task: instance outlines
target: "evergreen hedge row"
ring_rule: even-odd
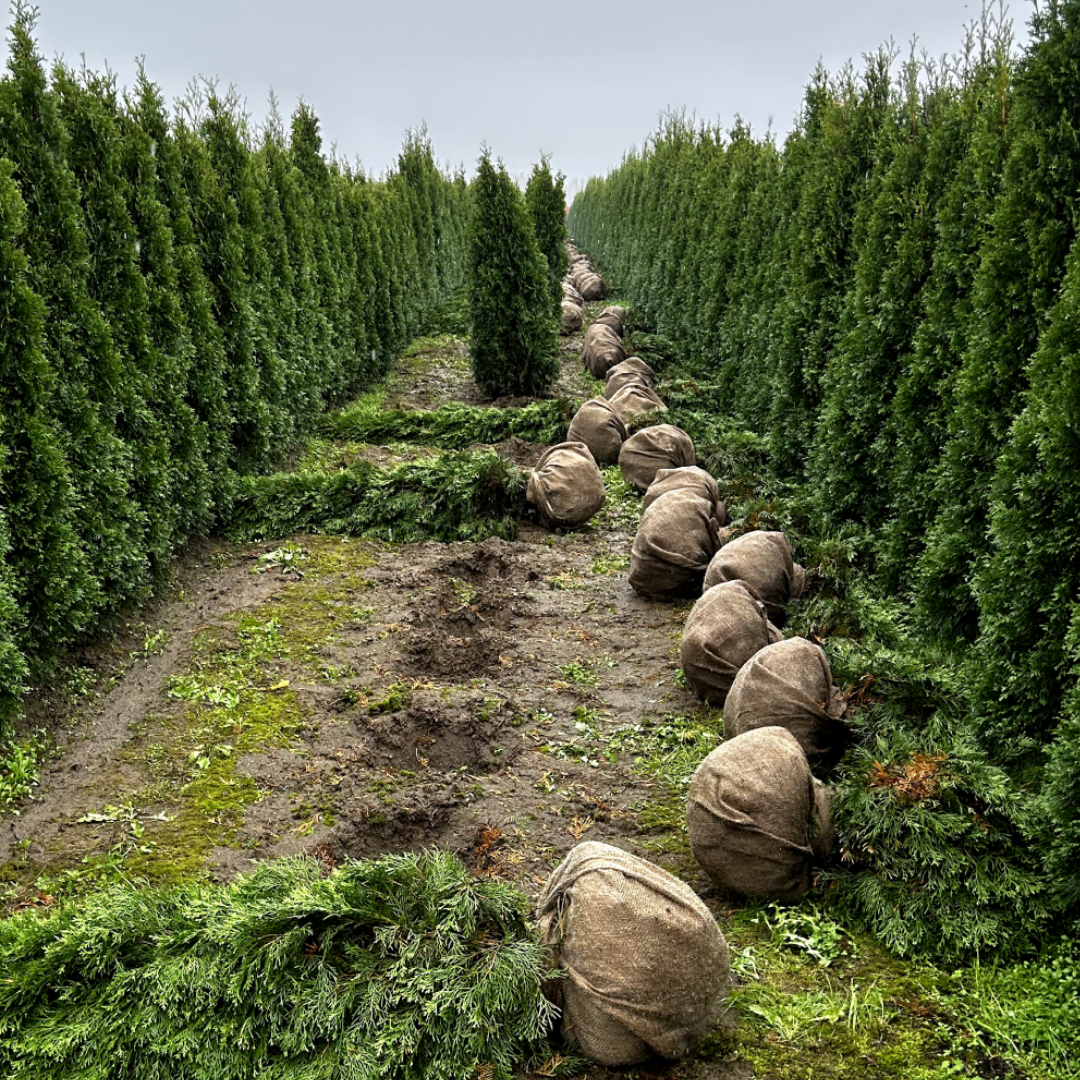
[[[862,71],[814,72],[794,130],[781,145],[738,124],[729,133],[671,117],[609,177],[592,181],[571,207],[569,231],[633,306],[639,322],[672,342],[685,371],[708,387],[710,406],[722,419],[762,440],[773,480],[802,488],[817,535],[857,536],[880,595],[902,598],[908,619],[929,647],[949,650],[972,692],[969,724],[984,748],[1049,815],[1046,833],[1034,837],[1061,897],[1080,905],[1080,430],[1080,1],[1062,0],[1035,10],[1028,47],[1016,53],[1009,28],[986,18],[969,32],[962,52],[943,65],[873,53]]]
[[[465,282],[468,190],[463,177],[442,175],[423,132],[408,135],[395,169],[378,183],[323,154],[318,118],[301,104],[287,129],[275,112],[260,131],[249,125],[235,96],[207,85],[170,116],[159,91],[143,72],[133,90],[121,92],[111,78],[57,64],[49,73],[34,42],[34,9],[17,3],[6,73],[0,81],[0,727],[16,711],[27,684],[47,676],[58,654],[112,614],[146,599],[179,544],[227,520],[244,477],[271,467],[331,404],[382,373],[431,309]]]

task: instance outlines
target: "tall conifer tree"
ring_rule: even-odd
[[[556,325],[550,299],[548,268],[527,213],[523,198],[500,162],[496,168],[485,149],[473,185],[473,203],[469,242],[470,256],[469,302],[471,327],[470,342],[473,375],[482,392],[490,397],[540,394],[553,384],[558,372]]]
[[[549,158],[543,155],[539,163],[534,164],[525,192],[526,204],[540,248],[545,257],[552,282],[552,292],[556,311],[561,305],[561,282],[568,269],[568,258],[566,247],[564,174],[560,173],[552,175]]]

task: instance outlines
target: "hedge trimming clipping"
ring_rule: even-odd
[[[245,476],[272,468],[330,405],[384,372],[430,311],[464,284],[468,189],[463,177],[442,175],[425,132],[408,134],[395,170],[377,182],[324,155],[317,116],[302,104],[287,125],[276,114],[256,133],[237,99],[208,84],[185,99],[173,117],[145,72],[130,92],[120,93],[112,77],[70,70],[60,62],[49,75],[34,40],[35,8],[20,0],[15,5],[7,69],[0,83],[0,421],[4,451],[0,472],[0,727],[19,707],[25,685],[47,677],[57,656],[112,614],[146,600],[181,543],[227,521]]]
[[[516,532],[516,521],[524,512],[526,483],[524,474],[491,451],[453,453],[384,469],[365,460],[337,473],[312,472],[280,473],[262,477],[245,478],[237,495],[227,533],[234,540],[273,538],[299,533],[331,533],[360,536],[400,543],[429,540],[450,541],[478,541],[494,535],[512,541]]]
[[[521,408],[492,408],[454,404],[432,411],[390,410],[362,401],[326,416],[320,425],[322,433],[331,437],[369,443],[383,443],[401,441],[450,449],[462,449],[476,443],[494,444],[514,436],[531,442],[553,444],[561,441],[577,405],[564,399],[535,402]]]
[[[138,1080],[251,1080],[255,1077],[458,1080],[475,1077],[480,1065],[493,1080],[543,1065],[552,1056],[546,1040],[555,1011],[541,993],[541,980],[550,975],[546,954],[526,920],[526,898],[511,886],[473,877],[449,854],[424,854],[345,864],[325,876],[317,862],[303,857],[266,864],[229,884],[101,891],[43,918],[35,912],[0,921],[0,1072],[11,1080],[123,1076]]]
[[[967,696],[959,745],[977,744],[1029,804],[1031,831],[1023,840],[1039,855],[1046,884],[1080,915],[1080,634],[1080,339],[1077,332],[1080,186],[1080,0],[1062,0],[1034,11],[1029,44],[1018,54],[1009,27],[985,15],[953,62],[942,67],[914,58],[900,65],[885,49],[868,57],[862,71],[814,72],[795,128],[781,146],[738,123],[730,132],[668,116],[659,131],[607,178],[592,180],[570,209],[569,231],[634,307],[636,321],[677,348],[684,382],[709,387],[709,406],[687,393],[688,405],[759,440],[767,478],[798,492],[813,535],[853,539],[879,597],[893,598],[922,647],[946,656]]]

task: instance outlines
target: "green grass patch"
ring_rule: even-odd
[[[28,913],[0,923],[0,1072],[11,1080],[58,1080],[76,1075],[115,1076],[118,1060],[130,1078],[190,1077],[194,1080],[248,1080],[255,1076],[297,1078],[349,1076],[393,1080],[512,1076],[517,1070],[542,1069],[550,1076],[562,1071],[547,1039],[554,1013],[539,989],[550,965],[526,916],[526,899],[509,885],[473,878],[448,854],[426,854],[348,864],[326,875],[313,860],[293,859],[269,864],[223,888],[197,884],[139,891],[115,887],[43,916]]]
[[[51,743],[45,733],[39,732],[27,737],[10,737],[0,740],[0,813],[16,811],[18,806],[29,796],[40,780],[41,763],[49,752]]]

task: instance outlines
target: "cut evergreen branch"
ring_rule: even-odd
[[[11,1080],[60,1080],[74,1076],[129,1077],[133,1080],[234,1080],[349,1077],[360,1080],[472,1080],[478,1075],[509,1079],[517,1070],[541,1067],[553,1057],[546,1039],[555,1012],[540,991],[550,963],[525,915],[527,900],[510,885],[473,878],[452,855],[431,853],[347,864],[325,876],[319,864],[303,857],[268,864],[226,886],[196,885],[138,891],[116,887],[44,916],[32,912],[0,922],[0,1073]]]
[[[410,442],[450,449],[463,449],[475,444],[494,444],[514,436],[531,442],[553,444],[562,440],[578,403],[560,399],[534,402],[522,408],[492,408],[456,404],[429,411],[392,410],[381,408],[377,402],[365,400],[328,415],[321,424],[323,435],[369,443]]]
[[[301,533],[325,533],[357,536],[394,542],[482,540],[494,536],[513,540],[517,518],[524,514],[525,476],[493,451],[453,453],[384,470],[366,461],[334,474],[309,472],[287,473],[245,479],[235,500],[233,516],[225,532],[232,539],[278,538]]]
[[[541,395],[556,379],[558,372],[558,327],[549,272],[521,194],[500,162],[495,166],[486,150],[479,160],[477,175],[472,185],[472,208],[469,233],[469,280],[470,342],[473,376],[481,391],[488,397]]]

